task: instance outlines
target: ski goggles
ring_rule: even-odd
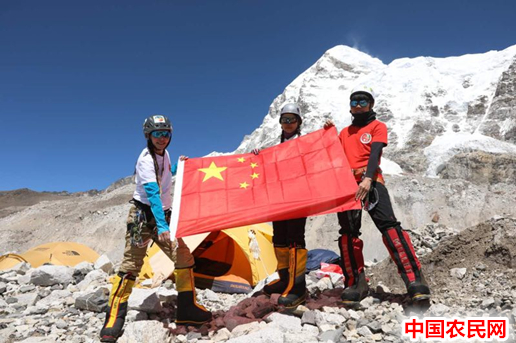
[[[358,105],[362,106],[360,107],[365,107],[369,104],[369,100],[363,99],[361,100],[351,100],[350,102],[350,106],[352,107],[356,107]]]
[[[155,138],[160,138],[162,137],[166,138],[170,138],[171,136],[171,132],[169,131],[154,131],[150,134]]]
[[[280,123],[284,124],[288,124],[295,123],[297,122],[297,118],[295,117],[281,117],[280,119]]]

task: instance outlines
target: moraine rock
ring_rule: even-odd
[[[213,342],[223,342],[229,340],[231,337],[231,333],[227,328],[223,328],[219,330],[218,330],[211,338]]]
[[[102,254],[96,261],[93,268],[103,270],[104,272],[108,274],[112,274],[113,272],[113,264],[109,258],[106,256],[108,255]]]
[[[265,318],[265,321],[272,324],[271,326],[277,328],[283,332],[292,332],[294,333],[299,331],[302,329],[301,324],[301,319],[299,318],[274,312]]]
[[[45,306],[50,306],[64,303],[67,298],[71,296],[71,292],[67,290],[54,290],[49,294],[41,299],[38,303],[39,304]]]
[[[29,263],[23,262],[16,265],[9,270],[10,271],[20,275],[24,275],[27,271],[31,269],[31,265]]]
[[[255,343],[259,342],[278,343],[287,343],[284,339],[284,331],[277,328],[271,328],[267,327],[266,329],[254,332],[248,335],[235,338],[232,338],[226,342],[230,343]]]
[[[108,280],[108,274],[102,270],[98,269],[95,269],[87,274],[84,278],[77,286],[79,290],[83,291],[95,289],[101,285],[105,285],[107,278]]]
[[[262,329],[267,326],[265,323],[254,322],[250,322],[250,323],[240,325],[234,328],[231,332],[231,336],[234,338],[245,335],[247,335],[253,332],[258,331]]]
[[[170,303],[177,299],[178,292],[174,289],[168,289],[164,287],[159,287],[157,290],[157,294],[160,301],[166,303]]]
[[[463,279],[465,276],[467,272],[467,268],[454,268],[450,270],[450,275],[459,279]]]
[[[31,275],[30,282],[35,285],[42,286],[51,286],[59,284],[68,284],[74,282],[73,273],[73,269],[69,267],[63,266],[45,265],[37,268],[33,271]]]
[[[301,319],[301,324],[305,324],[316,325],[316,312],[314,311],[309,311],[311,310],[304,312]]]
[[[127,324],[125,327],[123,335],[117,340],[117,343],[135,343],[139,342],[152,343],[160,343],[167,342],[169,338],[169,333],[168,329],[164,328],[163,323],[156,321],[138,321]]]
[[[17,299],[17,303],[22,306],[26,307],[35,305],[37,301],[39,298],[39,294],[36,292],[31,292],[33,293],[28,293],[20,294],[14,297]]]
[[[142,311],[130,310],[127,312],[126,321],[130,322],[135,321],[144,321],[149,319],[149,317],[147,313]]]
[[[156,289],[146,289],[134,288],[129,298],[128,304],[128,308],[134,310],[143,311],[149,313],[157,313],[163,310]]]
[[[319,335],[318,340],[324,342],[339,342],[344,330],[344,328],[340,328],[340,329],[328,331],[324,332]]]
[[[97,312],[104,312],[108,309],[108,304],[109,296],[105,290],[106,289],[99,288],[95,292],[87,293],[83,295],[76,298],[75,301],[75,308],[82,310]]]

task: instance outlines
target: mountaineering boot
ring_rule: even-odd
[[[294,246],[289,249],[289,265],[288,269],[289,275],[288,280],[288,284],[286,288],[278,299],[278,304],[283,306],[288,309],[296,308],[299,305],[305,303],[307,295],[305,274],[306,272],[307,250],[303,248],[298,248]]]
[[[358,275],[357,282],[353,285],[344,289],[343,293],[341,295],[342,303],[349,306],[356,305],[366,297],[367,297],[369,290],[369,286],[365,276],[364,271]]]
[[[126,314],[127,314],[128,300],[135,282],[135,277],[129,274],[119,272],[115,277],[112,288],[111,294],[109,300],[109,306],[106,313],[105,323],[100,333],[100,342],[115,342],[121,334],[124,325]]]
[[[425,300],[430,298],[430,290],[422,273],[420,263],[416,255],[408,233],[398,226],[398,227],[388,229],[383,234],[383,241],[389,252],[391,258],[397,266],[398,272],[401,276],[406,286],[409,295],[413,301]]]
[[[273,281],[264,286],[263,291],[264,294],[269,296],[275,293],[283,293],[287,287],[289,282],[289,251],[288,247],[274,247],[275,254],[277,259],[277,270],[279,277],[279,279]]]
[[[430,299],[430,290],[422,272],[420,270],[420,277],[413,282],[408,284],[407,289],[407,291],[412,301],[420,301]]]
[[[339,247],[341,254],[341,267],[345,278],[344,282],[346,287],[341,296],[343,304],[348,305],[356,305],[367,296],[369,289],[364,270],[363,245],[363,241],[357,237],[353,237],[352,235],[344,234],[339,238]]]
[[[198,304],[196,300],[196,296],[193,271],[193,268],[184,268],[174,270],[176,281],[176,286],[178,293],[176,323],[186,325],[200,325],[211,320],[212,318],[212,313],[208,311],[203,306]]]

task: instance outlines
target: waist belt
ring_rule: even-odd
[[[133,198],[129,202],[133,204],[138,208],[145,212],[146,217],[149,219],[154,218],[150,205],[145,204]],[[172,210],[168,209],[164,211],[165,215],[165,218],[168,224],[170,221],[171,211]]]
[[[360,182],[364,179],[367,168],[367,166],[363,167],[361,167],[357,169],[351,169],[351,170],[358,184]],[[383,177],[382,171],[380,167],[378,167],[372,178],[373,181],[378,182],[384,185],[385,185],[385,181]]]
[[[143,211],[148,219],[153,218],[154,218],[153,214],[152,213],[151,208],[150,206],[139,201],[133,198],[129,202],[133,204],[138,208]]]

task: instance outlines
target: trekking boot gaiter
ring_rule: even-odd
[[[296,308],[297,306],[305,303],[307,295],[305,274],[306,272],[307,250],[303,248],[298,248],[294,246],[289,249],[289,265],[288,270],[289,274],[288,285],[284,291],[278,299],[278,304],[288,309]]]
[[[340,237],[339,242],[339,247],[341,254],[341,265],[343,272],[346,287],[341,295],[341,297],[343,304],[353,306],[357,304],[367,296],[369,291],[369,287],[365,275],[364,269],[363,246],[363,241],[357,237],[345,234]]]
[[[104,325],[100,332],[100,342],[115,342],[122,333],[126,315],[127,314],[128,300],[135,282],[135,277],[130,274],[119,272],[115,277],[110,296]]]
[[[276,293],[282,294],[288,286],[289,280],[289,247],[276,247],[275,245],[274,249],[277,260],[277,270],[279,277],[279,279],[273,281],[264,286],[263,291],[264,294],[269,296]]]
[[[420,262],[416,255],[409,235],[400,226],[386,230],[383,234],[383,241],[388,250],[392,260],[396,264],[398,271],[402,278],[406,286],[408,294],[413,301],[418,301],[428,299],[430,298],[430,290],[422,274]]]

